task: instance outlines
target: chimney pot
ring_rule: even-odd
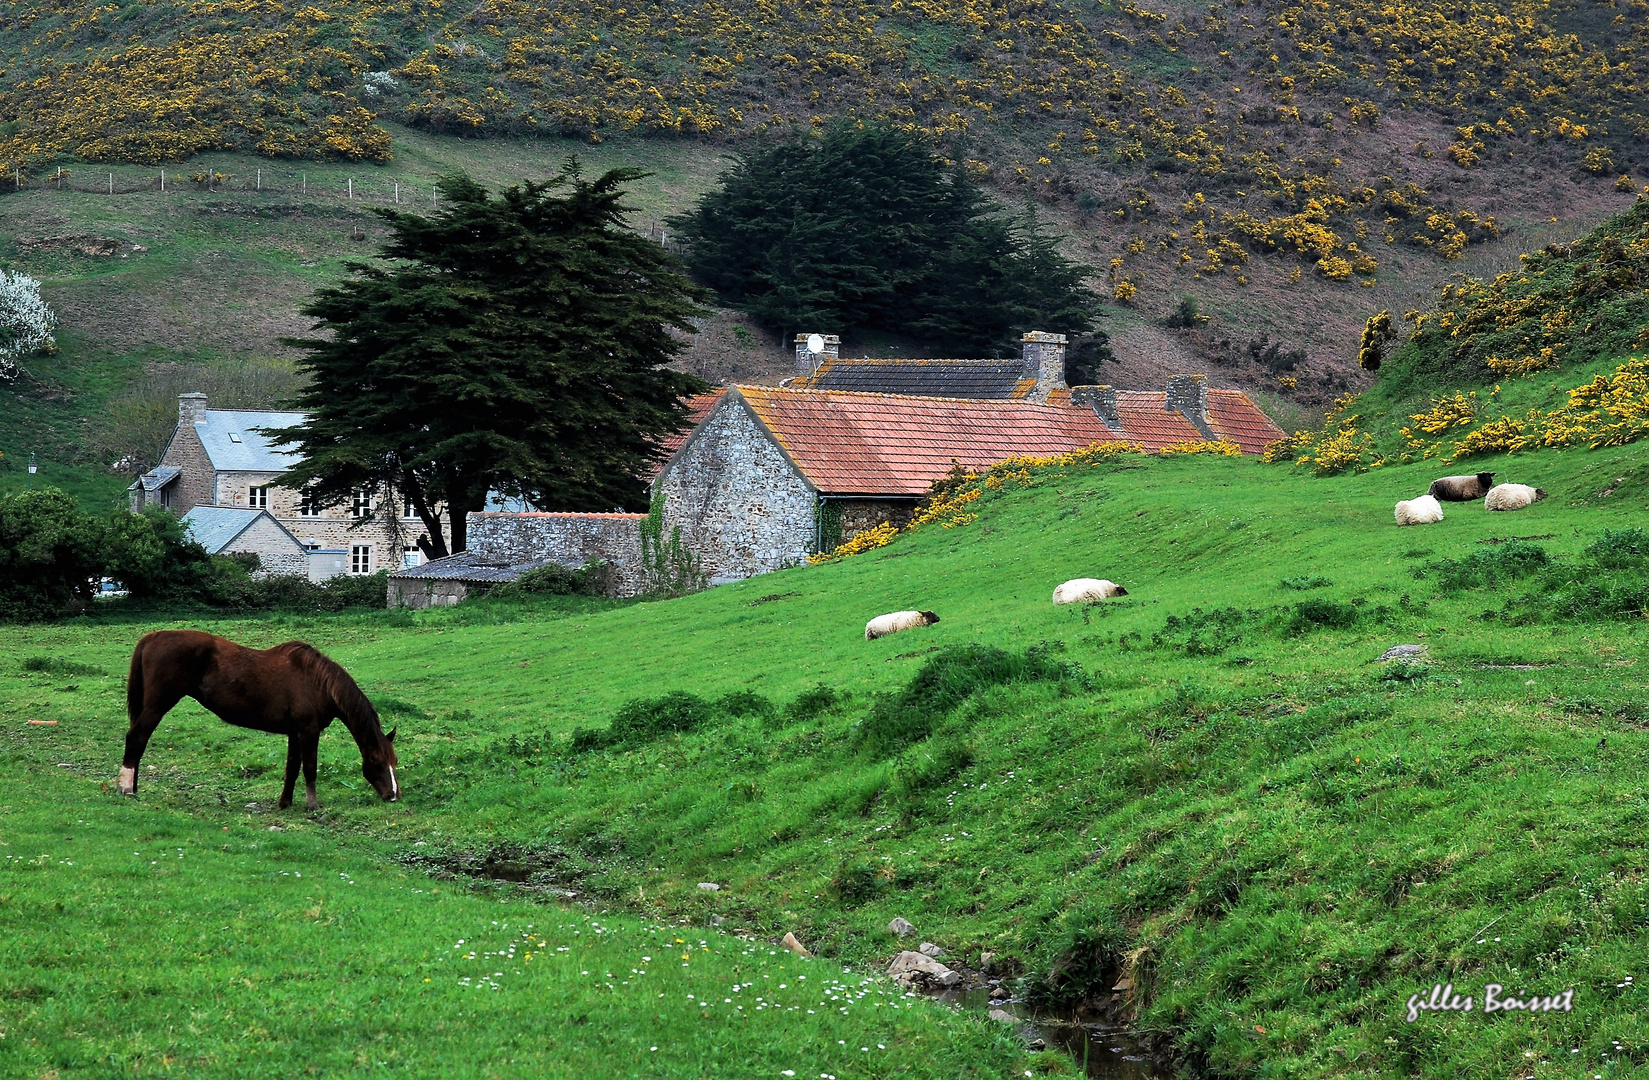
[[[824,350],[817,354],[812,353],[808,346],[809,334],[797,334],[795,338],[796,360],[796,370],[799,375],[810,376],[817,365],[829,360],[834,360],[838,358],[840,339],[839,335],[819,335],[824,341]]]
[[[1065,388],[1065,363],[1068,340],[1067,335],[1038,331],[1029,331],[1022,335],[1023,377],[1034,379],[1036,384],[1029,399],[1038,403],[1045,403],[1052,391]]]
[[[1112,430],[1120,430],[1121,426],[1117,405],[1117,391],[1108,384],[1071,387],[1071,400],[1074,407],[1091,407],[1096,415]]]
[[[178,403],[179,425],[191,427],[203,422],[208,395],[198,392],[179,394]]]
[[[1170,377],[1167,384],[1165,398],[1165,410],[1180,412],[1195,429],[1206,439],[1213,441],[1219,439],[1208,423],[1207,374],[1182,374]]]

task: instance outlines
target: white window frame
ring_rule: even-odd
[[[372,573],[372,545],[352,545],[350,551],[350,575],[367,576]]]
[[[301,494],[299,513],[300,517],[312,518],[321,516],[321,509],[317,502],[317,498],[312,489],[305,489]]]
[[[373,509],[373,493],[368,489],[355,489],[352,502],[351,515],[356,520],[361,520],[370,516]]]
[[[422,565],[424,560],[422,550],[416,545],[402,545],[402,568],[406,569]]]
[[[248,487],[248,507],[256,509],[268,509],[269,503],[269,485],[253,485]]]
[[[419,516],[411,498],[403,498],[403,512],[402,517],[406,520],[417,520]]]

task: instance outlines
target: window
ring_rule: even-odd
[[[358,489],[354,492],[352,504],[352,516],[358,520],[370,516],[372,509],[372,493],[366,489]]]
[[[320,517],[320,510],[315,493],[311,490],[306,490],[301,494],[300,515],[304,517]]]
[[[404,545],[402,561],[403,568],[415,567],[422,564],[423,560],[421,549],[415,545]]]
[[[269,490],[268,486],[251,486],[248,493],[248,506],[255,509],[267,509]]]
[[[353,545],[351,551],[350,573],[356,575],[368,575],[372,573],[371,562],[371,545]]]
[[[409,497],[404,500],[403,513],[403,518],[408,519],[416,519],[418,515],[413,502]]]

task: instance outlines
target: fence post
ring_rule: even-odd
[[[163,167],[160,172],[160,190],[163,194],[167,188],[165,188],[166,180],[165,171]]]
[[[394,199],[396,204],[399,205],[399,186],[397,181],[394,187]]]
[[[348,188],[348,199],[353,200],[353,182],[351,177],[347,182]]]
[[[306,173],[301,174],[302,188],[302,193],[307,194],[307,177]]]
[[[108,194],[112,197],[113,191],[112,171],[107,175],[109,176],[108,185]]]
[[[261,192],[261,166],[257,170],[256,190]]]

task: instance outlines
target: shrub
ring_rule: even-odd
[[[1046,973],[1029,979],[1026,989],[1027,1004],[1041,1011],[1056,1011],[1096,999],[1109,992],[1124,968],[1127,932],[1107,916],[1067,933],[1057,959]],[[1142,980],[1143,973],[1136,968],[1131,973],[1137,985]]]
[[[752,717],[768,718],[777,712],[772,702],[764,696],[751,691],[735,691],[722,696],[714,702],[714,711],[733,718]]]
[[[72,661],[50,656],[31,656],[23,660],[21,667],[25,672],[46,673],[64,675],[100,676],[107,674],[102,669]]]
[[[894,770],[890,791],[894,800],[908,807],[915,803],[927,792],[947,783],[976,760],[972,746],[958,738],[937,738],[912,746],[901,755]]]
[[[1083,678],[1077,666],[1056,660],[1050,654],[1063,646],[1043,644],[1015,654],[992,646],[974,644],[944,649],[929,659],[903,689],[894,694],[879,696],[855,733],[859,748],[874,757],[887,757],[932,734],[941,720],[974,693],[992,686],[1021,682],[1075,680]]]
[[[615,714],[607,732],[607,745],[616,746],[641,744],[666,734],[690,732],[706,723],[712,715],[712,708],[706,700],[689,692],[676,690],[654,698],[633,698],[623,704]]]
[[[1639,526],[1619,529],[1606,529],[1585,550],[1585,554],[1601,567],[1616,569],[1641,565],[1649,555],[1649,532]]]
[[[1232,607],[1204,612],[1201,608],[1195,608],[1186,616],[1167,616],[1162,630],[1153,635],[1152,642],[1154,646],[1171,648],[1190,656],[1216,655],[1244,640],[1245,630],[1259,613],[1252,611],[1245,611]]]
[[[539,595],[605,595],[611,591],[614,573],[610,564],[600,559],[588,561],[576,570],[554,562],[522,574],[517,580],[503,584],[489,591],[488,596],[506,598]]]
[[[1440,588],[1447,591],[1494,586],[1524,577],[1550,565],[1551,559],[1543,547],[1525,541],[1514,540],[1482,550],[1476,550],[1459,559],[1442,559],[1430,564],[1415,573],[1417,577],[1434,579]]]
[[[831,891],[841,901],[852,906],[857,906],[875,898],[891,880],[891,872],[862,859],[849,859],[838,866],[831,879]]]
[[[1160,321],[1165,328],[1193,328],[1198,327],[1210,321],[1208,316],[1201,314],[1199,302],[1194,296],[1184,295],[1171,312]]]
[[[197,596],[212,575],[211,558],[200,545],[188,539],[186,527],[170,510],[151,506],[138,515],[117,511],[107,519],[105,534],[106,572],[126,588],[131,596],[141,598]]]
[[[93,598],[104,564],[102,523],[80,511],[69,496],[57,488],[44,488],[13,495],[0,496],[0,619],[41,619],[83,609]]]
[[[1279,584],[1280,588],[1287,590],[1305,591],[1332,585],[1331,580],[1321,576],[1297,576],[1282,579]]]
[[[1298,635],[1320,627],[1335,629],[1347,629],[1356,625],[1360,620],[1360,612],[1356,606],[1321,598],[1314,598],[1295,605],[1291,610],[1285,624],[1285,632],[1291,635]]]
[[[0,269],[0,380],[14,379],[19,371],[19,361],[24,357],[37,352],[49,352],[55,349],[54,331],[57,319],[40,294],[40,281],[27,275]]]
[[[840,699],[838,692],[825,684],[820,683],[798,695],[786,708],[784,715],[787,723],[803,723],[810,722],[836,707]]]

